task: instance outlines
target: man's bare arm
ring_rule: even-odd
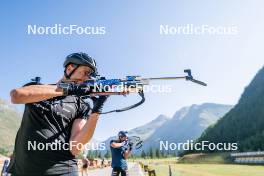
[[[111,145],[113,148],[119,148],[123,146],[123,143],[112,142]]]
[[[83,145],[84,145],[89,142],[92,137],[94,133],[99,116],[99,115],[102,111],[103,105],[107,98],[107,96],[100,96],[100,97],[93,101],[93,107],[92,112],[87,121],[83,119],[76,119],[73,123],[72,129],[71,132],[70,142],[77,143],[75,144],[80,143]],[[75,146],[71,148],[71,153],[74,155],[78,155],[81,151],[81,149],[78,149],[78,146]]]
[[[49,99],[55,97],[64,95],[62,89],[58,88],[57,89],[57,85],[29,85],[31,86],[27,86],[23,87],[14,89],[10,92],[11,100],[11,102],[15,104],[21,104],[32,103],[41,101]]]
[[[113,148],[119,148],[123,146],[123,143],[112,142],[111,145]],[[124,153],[124,157],[126,160],[129,156],[131,152],[130,150],[126,150]]]
[[[124,157],[126,160],[129,156],[131,152],[130,150],[126,150],[124,153]]]
[[[89,117],[89,119],[88,120],[82,119],[76,119],[73,124],[71,132],[70,143],[74,144],[73,145],[71,149],[71,153],[74,155],[78,155],[82,150],[78,149],[77,143],[81,143],[83,146],[90,141],[94,133],[99,116],[99,114],[97,113],[92,113]]]

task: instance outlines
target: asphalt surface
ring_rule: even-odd
[[[88,171],[88,175],[82,175],[85,176],[111,176],[111,174],[112,168],[110,167],[106,167],[101,169],[90,170]],[[142,169],[140,167],[138,163],[134,163],[130,162],[129,164],[128,162],[129,176],[145,176],[144,172],[142,172]],[[81,176],[81,174],[79,175]]]

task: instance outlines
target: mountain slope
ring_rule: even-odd
[[[249,85],[245,89],[237,105],[213,126],[212,126],[205,131],[199,139],[199,141],[206,140],[217,143],[218,142],[238,142],[239,149],[240,151],[259,150],[264,150],[264,88],[264,66],[256,75]]]
[[[201,105],[194,105],[187,107],[181,109],[175,113],[172,119],[167,122],[158,129],[145,141],[144,140],[144,145],[143,149],[147,151],[150,147],[155,148],[159,148],[160,141],[167,141],[170,143],[174,143],[185,142],[188,140],[193,140],[198,138],[207,127],[215,122],[232,108],[232,106],[228,105],[215,104],[211,103],[205,103]]]
[[[165,123],[170,120],[169,119],[169,118],[164,115],[159,115],[159,116],[150,122],[146,124],[128,131],[128,134],[131,136],[138,136],[142,139],[140,140],[144,140],[146,139],[150,136],[159,128]]]
[[[142,139],[140,140],[144,140],[146,139],[150,136],[165,123],[170,120],[169,119],[169,118],[164,115],[159,115],[159,116],[150,122],[146,124],[133,129],[128,131],[128,135],[131,136],[138,136]],[[106,144],[107,150],[109,147],[110,140],[118,138],[115,136],[113,136],[102,142]]]
[[[21,118],[22,116],[19,112],[2,100],[0,98],[0,146],[1,150],[6,150],[11,151],[14,145],[15,139],[16,134],[21,122]]]

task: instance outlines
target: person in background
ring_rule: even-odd
[[[112,176],[119,176],[121,173],[121,176],[127,176],[128,174],[128,168],[127,161],[126,161],[130,154],[132,149],[132,145],[133,145],[128,139],[127,132],[125,131],[120,131],[118,134],[118,139],[110,141],[110,148],[112,156],[112,160],[111,164],[112,168]]]

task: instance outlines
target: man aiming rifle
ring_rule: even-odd
[[[81,102],[81,95],[89,95],[90,91],[82,86],[83,82],[97,75],[96,61],[85,53],[74,53],[66,57],[64,64],[64,77],[58,82],[72,82],[66,87],[62,87],[58,85],[42,85],[37,81],[29,83],[20,88],[13,89],[10,94],[12,103],[19,104],[25,104],[25,108],[22,121],[16,137],[14,151],[14,156],[9,167],[9,172],[13,175],[69,175],[73,176],[78,175],[77,162],[75,156],[79,154],[82,149],[80,146],[85,145],[93,136],[100,113],[107,98],[106,96],[100,96],[97,98],[93,97],[93,109],[87,104]],[[53,150],[55,145],[57,145],[57,149]]]
[[[119,176],[121,173],[121,176],[127,176],[128,174],[128,168],[126,159],[128,158],[130,154],[132,149],[133,143],[128,140],[127,132],[125,131],[120,131],[118,134],[118,139],[116,140],[111,140],[110,143],[110,147],[112,156],[112,160],[111,165],[113,169],[112,170],[112,176]]]

